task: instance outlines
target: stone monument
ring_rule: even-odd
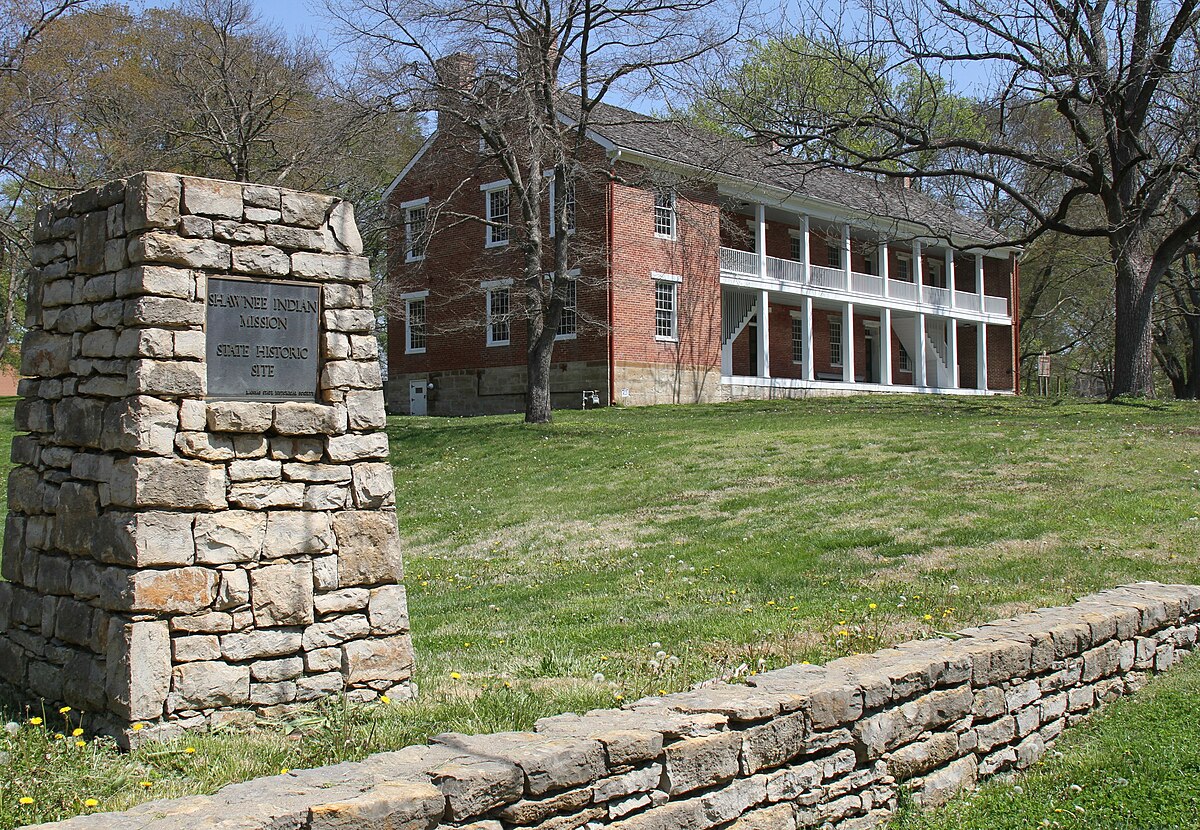
[[[396,523],[369,269],[349,202],[271,187],[147,172],[75,195],[38,213],[19,394],[13,450],[0,591],[0,678],[21,693],[88,712],[91,726],[128,738],[167,737],[184,728],[252,719],[338,692],[358,700],[411,695],[412,653]]]

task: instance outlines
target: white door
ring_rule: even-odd
[[[427,412],[427,389],[425,381],[410,381],[410,415],[426,416]]]

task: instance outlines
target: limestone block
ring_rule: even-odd
[[[272,481],[233,482],[229,489],[229,503],[253,510],[262,510],[270,508],[297,508],[303,505],[305,493],[304,484],[296,482]]]
[[[117,296],[124,297],[144,294],[186,300],[191,299],[195,292],[195,274],[189,270],[157,265],[139,265],[122,270],[115,275],[115,292]]]
[[[212,220],[204,217],[192,215],[181,216],[179,227],[179,231],[182,236],[197,238],[212,238],[214,233],[214,226]]]
[[[406,590],[403,585],[386,585],[371,589],[368,612],[372,633],[385,635],[398,633],[409,630],[409,619],[407,609]]]
[[[306,701],[324,698],[343,691],[344,685],[341,674],[335,670],[324,674],[307,675],[296,680],[297,690],[296,700]]]
[[[219,610],[229,610],[248,605],[250,601],[249,576],[245,570],[238,569],[222,571],[217,600],[215,606]]]
[[[921,791],[921,805],[925,808],[935,807],[945,803],[960,791],[974,785],[979,774],[979,766],[974,755],[969,755],[952,763],[927,777]]]
[[[366,616],[359,614],[341,616],[325,622],[317,623],[306,628],[303,633],[303,647],[306,652],[340,645],[346,641],[367,636],[370,632],[370,626]]]
[[[346,408],[349,414],[349,429],[359,431],[364,431],[383,428],[386,424],[385,400],[382,390],[355,390],[346,392]]]
[[[101,434],[102,449],[133,453],[147,453],[164,456],[173,455],[179,408],[175,403],[144,395],[109,404],[104,410]]]
[[[319,805],[310,809],[307,827],[311,830],[433,830],[439,823],[445,808],[445,797],[437,787],[427,781],[392,781],[377,783],[361,794],[348,799]]]
[[[209,462],[223,462],[233,459],[236,455],[233,439],[231,435],[209,433],[202,432],[180,432],[175,435],[175,445],[181,455]]]
[[[87,333],[83,337],[81,343],[81,352],[85,357],[110,358],[114,356],[117,340],[117,334],[112,329],[101,329]]]
[[[71,397],[66,397],[54,404],[53,411],[54,439],[60,445],[96,448],[101,448],[101,439],[104,423],[105,402],[101,400]]]
[[[353,467],[353,493],[355,506],[360,509],[365,509],[394,506],[394,471],[389,463],[359,463]]]
[[[255,623],[260,627],[295,625],[306,625],[314,621],[314,608],[312,566],[307,562],[290,562],[256,568],[250,573],[251,595]]]
[[[130,239],[128,246],[129,261],[136,265],[144,263],[174,265],[190,268],[229,271],[231,264],[231,252],[228,244],[209,239],[190,239],[160,232],[149,232]]]
[[[235,246],[232,250],[232,266],[234,273],[273,276],[283,276],[289,274],[291,264],[289,256],[277,247],[264,245]]]
[[[114,504],[124,507],[156,507],[217,510],[226,507],[224,469],[203,462],[183,459],[136,456],[115,461],[110,497]]]
[[[206,352],[206,336],[202,330],[189,330],[185,331],[175,331],[173,341],[174,353],[177,358],[185,359],[204,360]]]
[[[957,736],[952,733],[939,733],[931,735],[928,739],[910,744],[896,750],[887,760],[889,774],[901,781],[927,772],[946,763],[958,754],[959,744]]]
[[[193,566],[168,570],[143,570],[126,572],[125,582],[119,595],[112,599],[109,607],[119,610],[187,614],[195,613],[209,607],[215,599],[218,579],[216,571]]]
[[[338,579],[337,557],[333,555],[313,556],[314,584],[317,591],[329,591],[338,589],[340,585]]]
[[[110,622],[107,637],[106,677],[106,690],[112,710],[122,717],[135,721],[155,719],[161,717],[171,682],[171,643],[167,623],[163,621],[131,622],[115,618]]]
[[[742,736],[736,732],[722,732],[713,735],[685,740],[666,746],[664,752],[666,762],[663,780],[665,789],[673,796],[732,780],[739,773],[739,756]]]
[[[979,751],[986,752],[997,746],[1005,744],[1013,740],[1016,735],[1016,720],[1011,716],[1006,716],[995,721],[975,726]]]
[[[266,479],[278,479],[282,472],[282,464],[278,461],[267,459],[238,459],[229,464],[227,468],[228,474],[231,481],[254,481]]]
[[[345,588],[337,591],[315,595],[314,606],[316,613],[320,615],[337,614],[362,610],[367,608],[372,592],[362,588]],[[386,633],[398,633],[396,630]],[[372,631],[376,628],[372,623]]]
[[[202,302],[181,298],[157,296],[139,296],[126,301],[124,317],[125,324],[130,326],[173,327],[200,326],[205,322],[205,306]]]
[[[336,647],[329,647],[306,652],[304,656],[305,670],[311,673],[335,671],[340,671],[341,663],[341,649]]]
[[[180,220],[180,177],[171,174],[155,172],[142,172],[128,179],[125,197],[124,228],[127,233],[149,228],[174,228]]]
[[[234,626],[232,614],[217,612],[204,612],[189,616],[176,616],[171,618],[170,625],[172,632],[193,633],[223,633],[232,631]]]
[[[95,529],[93,556],[103,562],[139,568],[185,566],[192,564],[194,555],[193,518],[191,514],[185,513],[146,510],[133,513],[109,511],[99,521]]]
[[[304,662],[302,657],[297,656],[268,660],[261,660],[254,663],[250,666],[252,680],[263,683],[275,683],[294,679],[304,673]]]
[[[243,188],[243,195],[244,205],[248,207],[279,209],[281,199],[280,190],[274,187],[259,185],[245,184]]]
[[[235,661],[259,660],[273,657],[298,655],[302,647],[302,634],[298,631],[284,631],[256,630],[252,631],[225,634],[221,636],[221,650],[225,659]]]
[[[332,436],[327,439],[327,452],[330,460],[339,463],[355,462],[356,461],[387,458],[389,449],[386,434],[381,432],[362,434],[349,434],[337,436]]]
[[[760,725],[751,727],[743,732],[742,755],[742,773],[747,775],[788,762],[806,750],[805,741],[807,734],[806,713],[798,712],[788,715],[778,716]]]
[[[68,373],[71,354],[71,337],[34,329],[26,334],[22,343],[20,371],[22,375],[45,377],[53,377]]]
[[[329,213],[328,226],[337,245],[343,250],[352,254],[363,254],[363,242],[356,225],[353,203],[339,199]]]
[[[134,359],[130,361],[128,378],[131,389],[138,393],[168,397],[201,397],[207,392],[207,375],[200,364],[168,360]]]
[[[259,244],[267,241],[265,229],[261,225],[245,223],[229,220],[216,220],[213,224],[213,236],[222,241],[240,243]]]
[[[326,309],[324,313],[325,328],[330,331],[353,333],[368,333],[373,331],[375,326],[375,319],[374,312],[369,308],[350,308],[346,309]],[[333,375],[330,380],[346,380],[349,376]],[[357,385],[349,382],[329,385]],[[364,384],[364,388],[375,388],[370,384]]]
[[[397,635],[390,637],[373,638],[347,642],[342,645],[342,672],[347,684],[367,683],[373,681],[406,681],[412,676],[412,647],[408,635]]]
[[[974,695],[972,711],[975,716],[981,719],[987,719],[994,718],[1006,713],[1008,709],[1005,693],[1003,689],[997,686],[977,690]]]
[[[347,421],[347,413],[345,407],[313,403],[293,402],[285,402],[275,406],[274,428],[276,432],[282,435],[310,436],[315,435],[335,435],[345,432]]]
[[[297,683],[290,681],[285,681],[266,683],[252,682],[250,687],[251,703],[257,707],[272,707],[293,702],[297,699],[298,689]]]
[[[327,553],[332,550],[335,538],[329,514],[301,511],[285,511],[272,511],[267,514],[266,536],[264,549],[272,557]]]
[[[216,565],[249,562],[256,560],[262,552],[268,517],[259,511],[225,510],[220,512],[198,514],[195,523],[195,559],[199,564]]]
[[[190,635],[172,639],[174,662],[190,662],[219,660],[221,656],[219,638],[214,635]]]
[[[85,274],[98,274],[104,270],[104,247],[107,240],[107,211],[93,211],[79,218],[76,227],[76,271]]]
[[[338,547],[338,562],[339,584],[344,587],[401,582],[403,578],[400,549],[394,513],[387,511],[345,511],[334,516],[333,527]]]
[[[243,204],[242,187],[240,183],[192,177],[182,177],[183,209],[189,213],[222,218],[241,219],[243,214]]]
[[[282,226],[282,225],[271,224],[266,227],[266,241],[271,245],[293,250],[301,250],[319,252],[324,248],[325,242],[324,235],[320,230]]]
[[[1013,687],[1005,695],[1006,711],[1011,713],[1030,705],[1041,697],[1041,689],[1037,681],[1030,681]]]
[[[439,789],[445,798],[450,818],[459,821],[483,815],[493,809],[519,800],[523,792],[523,776],[516,766],[508,762],[468,756],[457,760],[448,760],[430,769],[433,784]]]
[[[592,799],[591,790],[585,787],[560,792],[552,796],[533,799],[525,799],[509,805],[497,811],[496,815],[504,821],[523,826],[540,824],[546,820],[563,813],[572,813],[590,804]]]
[[[275,459],[288,461],[293,460],[306,463],[320,462],[324,455],[324,439],[314,438],[272,437],[270,441],[270,456]]]
[[[295,275],[312,279],[335,280],[353,283],[367,282],[370,278],[370,270],[368,260],[364,257],[348,254],[329,254],[298,251],[291,255],[291,270]]]
[[[198,710],[241,705],[249,703],[250,670],[245,666],[234,666],[220,661],[205,661],[180,664],[173,669],[172,697],[177,698],[176,710],[194,709]]]
[[[333,198],[316,194],[292,191],[282,191],[280,207],[284,224],[308,228],[319,228],[324,224],[334,202]]]
[[[315,484],[317,485],[306,485],[302,502],[304,509],[312,511],[334,511],[347,509],[353,506],[351,492],[342,484]]]
[[[319,483],[340,483],[347,484],[351,481],[353,468],[348,465],[291,463],[283,465],[282,474],[285,479],[289,480]]]
[[[224,401],[214,401],[207,404],[208,429],[218,432],[253,433],[264,432],[271,427],[273,416],[272,404],[267,403]]]
[[[322,356],[328,361],[336,361],[347,360],[351,358],[350,336],[339,332],[323,332],[322,337]]]
[[[340,361],[327,361],[322,368],[321,379],[322,388],[329,390],[377,389],[381,386],[380,365],[374,361],[339,360]]]
[[[471,753],[511,761],[521,768],[525,778],[525,790],[528,795],[536,797],[545,795],[552,790],[576,787],[591,783],[605,774],[604,752],[600,743],[594,740],[574,738],[550,738],[527,732],[509,732],[478,736],[469,736],[452,733],[434,737],[433,742]]]
[[[281,212],[276,209],[266,208],[246,207],[244,217],[248,222],[261,223],[275,223],[281,220]]]

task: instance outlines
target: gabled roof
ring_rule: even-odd
[[[869,177],[803,161],[779,151],[760,146],[739,137],[719,134],[680,120],[659,119],[608,104],[598,104],[592,111],[588,127],[595,137],[616,148],[704,170],[874,216],[921,226],[934,236],[964,238],[986,245],[1001,245],[1005,239],[987,224],[958,212],[923,193]]]

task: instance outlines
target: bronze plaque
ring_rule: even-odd
[[[321,310],[320,286],[292,282],[214,277],[207,280],[206,349],[209,397],[216,399],[259,401],[313,401],[317,399]]]

